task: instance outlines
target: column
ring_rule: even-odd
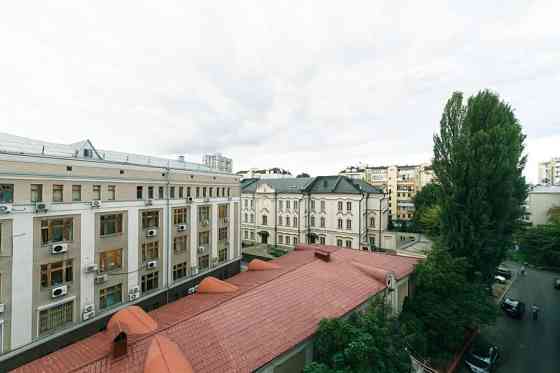
[[[229,222],[228,229],[228,259],[231,260],[237,258],[237,244],[236,240],[235,227],[237,223],[236,214],[233,201],[228,204],[229,215],[228,218]]]
[[[94,279],[96,274],[96,272],[86,273],[86,267],[96,263],[95,252],[95,238],[96,234],[95,227],[95,210],[89,209],[80,213],[80,249],[81,253],[80,264],[80,303],[78,311],[79,318],[85,305],[95,303]]]
[[[139,231],[141,222],[139,220],[139,209],[136,207],[132,207],[128,209],[128,227],[127,225],[128,233],[128,273],[128,290],[129,290],[136,286],[139,286],[139,266],[138,262],[139,258]]]
[[[190,233],[190,248],[191,246],[190,255],[190,264],[191,268],[188,268],[192,276],[197,272],[193,273],[191,269],[193,266],[198,267],[198,259],[197,255],[198,245],[197,247],[198,239],[198,231],[197,208],[197,204],[191,204],[190,209],[189,225]]]
[[[210,205],[210,210],[211,218],[210,216],[211,226],[211,233],[210,260],[212,265],[214,258],[218,257],[218,250],[217,246],[218,240],[218,204],[214,203]]]

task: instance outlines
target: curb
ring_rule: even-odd
[[[500,304],[506,295],[517,279],[519,275],[516,273],[512,278],[512,279],[509,284],[506,288],[502,294],[498,299],[497,303]]]

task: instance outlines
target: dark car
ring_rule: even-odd
[[[504,266],[500,266],[496,269],[496,273],[495,274],[506,278],[507,279],[511,279],[512,275],[512,270]]]
[[[525,303],[521,302],[521,301],[506,297],[501,304],[501,307],[506,314],[513,318],[522,319],[525,311]]]
[[[499,356],[499,352],[498,348],[479,337],[477,337],[470,350],[465,356],[465,363],[471,372],[480,373],[489,373],[494,371],[496,367]]]
[[[556,289],[560,289],[560,278],[556,278],[554,282],[554,288]]]

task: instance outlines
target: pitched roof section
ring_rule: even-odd
[[[278,264],[271,262],[264,261],[259,259],[253,259],[248,265],[248,270],[251,271],[258,271],[267,270],[280,269],[280,267]]]
[[[189,361],[185,357],[179,347],[167,337],[163,335],[156,335],[152,340],[145,359],[143,373],[193,373],[192,367]]]
[[[361,180],[357,180],[341,175],[333,176],[319,176],[311,178],[293,178],[271,179],[246,179],[241,182],[241,187],[242,193],[255,193],[258,185],[266,184],[271,186],[277,193],[314,193],[321,194],[326,193],[349,194],[359,194],[363,193],[378,194],[384,193],[379,188],[372,186]]]
[[[150,314],[160,325],[154,335],[167,337],[175,343],[197,373],[224,372],[247,372],[256,370],[313,335],[321,319],[344,316],[387,287],[385,283],[374,278],[355,266],[355,262],[395,273],[397,280],[413,272],[417,259],[325,246],[300,245],[297,250],[274,260],[281,268],[269,271],[246,271],[227,280],[240,289],[234,293],[210,294],[194,294],[154,310]],[[110,343],[105,333],[101,332],[19,368],[15,372],[58,373],[68,371],[82,372],[143,373],[146,366],[145,358],[151,347],[153,337],[148,335],[136,341],[126,356],[114,360],[109,353]],[[314,257],[317,248],[330,253],[330,261],[326,262]]]
[[[239,290],[236,286],[223,281],[211,276],[208,276],[202,280],[198,286],[197,292],[201,294],[207,294],[228,293],[235,292]]]
[[[107,325],[107,330],[113,338],[121,332],[132,335],[140,335],[149,333],[155,331],[158,326],[157,322],[151,317],[141,308],[137,306],[129,306],[117,312],[112,316]]]

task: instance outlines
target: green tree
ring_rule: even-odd
[[[442,116],[439,135],[434,136],[434,154],[433,167],[442,191],[440,221],[441,241],[454,257],[466,257],[471,280],[476,272],[481,272],[485,281],[489,281],[496,267],[505,257],[507,249],[512,248],[512,233],[518,229],[523,213],[522,204],[527,195],[527,187],[522,173],[526,160],[524,154],[524,137],[521,127],[510,106],[499,99],[497,95],[488,91],[483,91],[469,99],[465,106],[462,93],[454,93],[446,105]]]
[[[434,183],[430,183],[425,186],[414,196],[413,201],[415,206],[414,225],[418,230],[433,238],[437,237],[439,234],[440,207],[441,189],[441,185]]]
[[[410,361],[404,345],[404,341],[394,318],[389,316],[390,312],[387,305],[383,304],[383,299],[379,299],[370,304],[365,313],[356,313],[345,319],[326,319],[321,321],[314,342],[314,362],[304,368],[304,373],[382,372],[409,373]]]
[[[552,224],[540,225],[528,228],[518,235],[520,249],[525,259],[530,263],[539,266],[553,267],[560,268],[560,224]]]
[[[447,358],[456,352],[463,342],[468,329],[489,324],[494,321],[497,313],[496,306],[488,294],[481,282],[468,280],[469,267],[465,258],[454,258],[448,251],[436,246],[425,261],[419,264],[416,269],[416,296],[407,300],[400,318],[407,343],[421,356],[438,360]]]
[[[555,207],[550,208],[548,212],[549,222],[551,224],[560,225],[560,207],[555,206]]]

